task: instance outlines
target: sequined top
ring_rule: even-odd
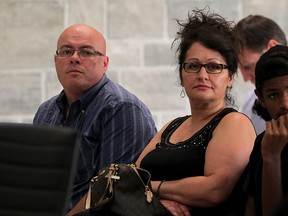
[[[207,146],[212,137],[212,134],[215,128],[223,117],[228,113],[236,111],[232,108],[226,108],[217,115],[211,120],[201,129],[191,137],[184,141],[180,142],[176,144],[172,144],[169,140],[172,135],[175,131],[186,119],[190,117],[189,115],[182,117],[177,118],[171,122],[168,126],[164,131],[161,137],[161,142],[157,143],[155,149],[147,154],[143,159],[140,166],[148,170],[151,174],[152,180],[174,180],[187,177],[196,176],[204,176],[204,171],[205,155]]]
[[[179,117],[172,121],[164,131],[161,137],[161,141],[157,144],[155,149],[148,153],[142,160],[140,166],[141,167],[148,170],[151,174],[151,180],[175,180],[187,177],[200,176],[204,176],[205,155],[207,146],[212,138],[212,135],[214,130],[224,116],[231,112],[238,112],[232,108],[226,108],[219,113],[200,130],[187,140],[175,144],[169,143],[170,138],[175,131],[189,116]],[[242,189],[243,178],[241,178],[228,200],[221,205],[211,208],[192,208],[190,212],[194,215],[243,215],[244,203],[244,192]]]

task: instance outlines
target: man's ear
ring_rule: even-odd
[[[277,45],[280,43],[278,41],[274,39],[270,39],[267,44],[266,49],[268,50],[272,47]]]
[[[262,93],[261,95],[257,90],[256,88],[254,91],[254,92],[258,98],[258,100],[262,107],[266,108],[265,106],[265,102],[264,104]]]

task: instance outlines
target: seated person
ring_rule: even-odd
[[[288,108],[288,46],[278,45],[271,48],[265,53],[260,58],[256,65],[255,73],[256,87],[255,92],[258,98],[254,105],[253,109],[266,121],[266,130],[256,137],[255,145],[250,158],[248,172],[248,176],[245,187],[249,195],[246,211],[247,215],[266,216],[270,216],[275,208],[279,205],[282,200],[288,197]]]
[[[181,28],[174,42],[179,42],[178,54],[179,77],[184,90],[180,95],[186,94],[190,103],[191,115],[180,117],[168,122],[156,135],[145,148],[136,162],[137,166],[148,170],[151,174],[151,182],[153,191],[157,194],[164,206],[174,215],[196,216],[201,215],[219,215],[223,216],[234,215],[243,215],[246,201],[244,194],[242,182],[245,169],[251,153],[256,135],[252,122],[248,117],[232,108],[233,102],[230,92],[237,69],[238,55],[234,41],[231,22],[227,21],[219,15],[201,10],[194,10],[184,22],[178,21]]]
[[[55,126],[72,128],[78,131],[81,136],[77,167],[68,209],[71,215],[85,206],[79,201],[84,197],[88,190],[91,178],[97,174],[99,169],[112,163],[131,163],[136,161],[145,146],[152,138],[156,133],[156,128],[151,113],[145,104],[134,95],[119,85],[110,80],[106,74],[109,63],[109,58],[106,54],[106,43],[102,34],[92,27],[84,24],[75,24],[65,29],[59,37],[57,44],[57,50],[54,57],[55,67],[59,81],[64,88],[59,94],[44,102],[38,109],[33,122],[36,125]]]

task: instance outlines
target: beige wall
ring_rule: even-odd
[[[274,0],[213,0],[207,1],[195,0],[0,0],[0,39],[1,43],[0,60],[0,99],[1,103],[0,110],[0,121],[19,122],[31,122],[34,114],[41,102],[58,93],[61,89],[54,70],[53,57],[56,47],[56,41],[61,31],[70,24],[79,23],[86,23],[92,25],[102,32],[107,39],[108,47],[107,53],[110,58],[110,65],[107,73],[110,78],[119,83],[135,94],[145,102],[151,110],[159,129],[166,122],[176,116],[190,114],[187,98],[183,99],[179,97],[180,89],[177,70],[174,64],[174,54],[170,47],[177,30],[175,19],[182,19],[186,17],[189,9],[202,8],[207,4],[214,11],[236,22],[243,17],[249,14],[261,14],[276,20],[288,35],[288,0],[278,0],[276,5]],[[253,85],[244,83],[240,74],[234,85],[234,96],[239,106],[241,106],[246,93]]]

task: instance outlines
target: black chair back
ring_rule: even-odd
[[[72,188],[73,181],[76,168],[79,144],[79,136],[73,129],[48,127],[17,123],[0,123],[0,216],[62,216],[66,214],[68,202]]]

